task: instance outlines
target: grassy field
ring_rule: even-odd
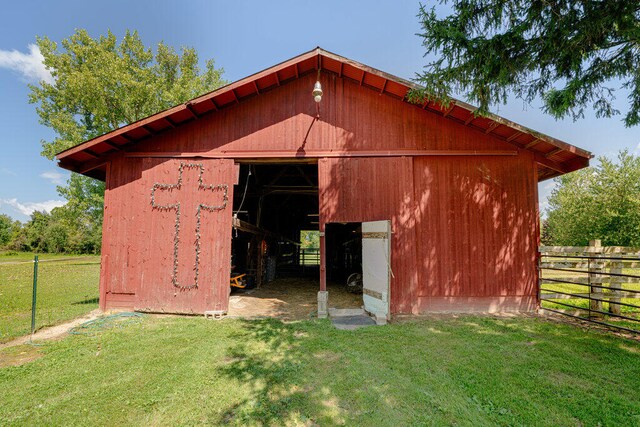
[[[98,307],[99,256],[72,256],[47,254],[40,256],[37,299],[37,328],[53,325],[76,317]],[[0,253],[0,343],[30,332],[33,273],[33,254],[25,253]]]
[[[0,368],[0,425],[194,425],[390,425],[532,425],[619,426],[640,424],[640,343],[538,318],[441,317],[355,331],[337,331],[326,321],[307,321],[286,324],[276,320],[233,320],[211,321],[193,317],[143,316],[114,324],[120,327],[76,335],[38,347],[22,347],[0,351],[0,359],[22,354],[27,358],[41,357],[21,366]]]

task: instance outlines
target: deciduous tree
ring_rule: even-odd
[[[221,78],[222,69],[216,68],[213,60],[206,61],[204,69],[200,68],[197,52],[192,48],[183,47],[179,54],[172,47],[160,42],[154,51],[143,44],[137,32],[128,31],[119,42],[113,32],[96,38],[91,37],[86,30],[77,30],[73,35],[57,43],[46,37],[36,39],[37,43],[53,78],[52,84],[42,81],[37,85],[31,85],[30,103],[36,104],[41,123],[55,131],[55,137],[51,140],[42,140],[43,155],[50,159],[63,150],[127,124],[215,89],[225,83]],[[101,227],[104,184],[90,178],[73,174],[67,186],[57,188],[60,194],[68,200],[66,217],[76,219],[78,228],[68,235],[83,236],[95,239]]]
[[[604,245],[640,246],[640,157],[631,155],[626,151],[622,151],[615,162],[603,156],[598,159],[598,165],[556,178],[557,186],[553,191],[549,199],[548,217],[546,223],[547,243],[559,245],[586,245],[590,239],[601,239]]]

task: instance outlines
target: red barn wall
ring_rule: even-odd
[[[436,310],[532,308],[536,301],[537,203],[537,179],[533,155],[508,143],[334,75],[321,74],[324,91],[319,120],[312,124],[317,109],[309,92],[317,76],[309,75],[136,144],[127,156],[161,154],[177,157],[197,154],[213,158],[217,156],[260,157],[318,157],[322,228],[326,222],[355,222],[384,219],[393,221],[391,312],[404,313]],[[148,158],[123,157],[113,161],[108,172],[102,278],[103,301],[115,303],[137,289],[152,304],[200,312],[208,303],[226,309],[227,300],[221,289],[216,296],[202,296],[171,305],[175,297],[158,271],[169,263],[170,243],[153,236],[170,234],[172,211],[165,216],[149,210],[149,197],[153,179],[168,173],[161,165],[179,163]],[[515,156],[401,156],[400,150],[511,150]],[[221,227],[211,242],[224,241],[216,250],[222,255],[228,252],[230,223]],[[212,173],[210,180],[232,182],[229,160],[216,160],[221,171]],[[322,157],[360,155],[393,151],[391,157]],[[214,277],[228,276],[227,266],[215,267]]]
[[[414,159],[415,216],[416,242],[420,285],[413,306],[416,311],[478,310],[482,311],[529,310],[536,308],[537,278],[536,261],[538,241],[537,184],[532,157],[523,154],[514,158],[489,157],[465,158],[443,158],[423,157]]]
[[[536,282],[537,225],[535,168],[531,157],[524,154],[516,157],[409,157],[324,159],[319,162],[320,208],[320,223],[390,220],[392,225],[391,286],[391,310],[395,313],[418,313],[426,311],[466,311],[532,310],[536,303]]]

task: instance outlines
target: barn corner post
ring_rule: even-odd
[[[107,162],[105,173],[105,187],[103,199],[103,218],[101,242],[100,257],[99,297],[99,307],[100,311],[105,312],[107,308],[106,301],[106,297],[108,281],[108,271],[110,244],[109,240],[111,229],[111,223],[109,206],[111,202],[111,193],[110,189],[111,181],[111,162]]]
[[[535,231],[534,229],[535,237],[535,259],[534,261],[536,266],[535,271],[535,283],[537,287],[535,294],[536,299],[535,304],[535,310],[539,313],[542,307],[541,302],[541,292],[542,282],[541,267],[542,263],[541,244],[542,244],[541,235],[542,229],[540,212],[539,193],[538,185],[539,181],[538,171],[534,162],[533,172],[533,185],[535,209],[534,217]]]

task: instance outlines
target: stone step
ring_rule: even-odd
[[[329,308],[329,317],[333,318],[336,317],[340,317],[355,316],[364,315],[365,313],[364,309],[360,308],[351,308],[341,309],[333,308]]]

